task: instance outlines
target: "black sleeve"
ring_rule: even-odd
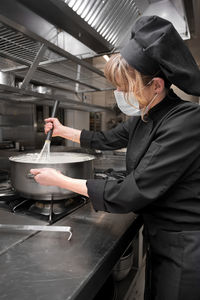
[[[200,107],[195,105],[184,105],[184,108],[177,109],[176,112],[168,116],[158,130],[155,140],[151,144],[148,150],[140,162],[136,169],[123,179],[110,181],[100,180],[88,180],[87,184],[89,196],[93,204],[94,209],[118,213],[124,213],[132,211],[136,212],[163,196],[177,181],[197,158],[200,154]]]
[[[92,148],[90,149],[107,150],[113,150],[122,148],[127,147],[128,142],[129,138],[129,126],[135,126],[136,122],[140,118],[136,117],[135,119],[130,118],[125,122],[120,124],[113,129],[106,131],[95,132],[93,131],[82,130],[80,139],[80,143],[81,147]]]

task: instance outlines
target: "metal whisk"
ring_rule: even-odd
[[[51,128],[47,134],[47,136],[43,147],[37,159],[37,161],[45,160],[44,161],[51,159],[50,158],[50,145],[53,131],[53,127],[52,130]],[[56,114],[59,103],[60,102],[56,100],[54,103],[53,109],[52,111],[51,118],[54,118]]]

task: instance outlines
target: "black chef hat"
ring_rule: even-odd
[[[126,46],[121,50],[121,54],[128,64],[143,74],[146,75],[164,74],[164,75],[170,83],[175,85],[185,92],[189,94],[200,96],[200,71],[191,53],[174,27],[170,22],[157,16],[142,16],[137,20],[132,29],[131,34],[131,38]]]

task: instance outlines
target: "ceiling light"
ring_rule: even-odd
[[[103,58],[107,61],[110,59],[108,55],[103,55]]]

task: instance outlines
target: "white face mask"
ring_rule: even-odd
[[[150,102],[145,108],[141,109],[139,107],[139,103],[137,99],[132,92],[127,94],[128,93],[123,93],[125,92],[115,90],[114,93],[117,104],[120,110],[125,114],[129,116],[141,116],[143,111],[144,116],[148,111],[150,106],[154,100],[157,96],[157,93]]]
[[[144,116],[148,111],[150,106],[156,97],[158,95],[156,94],[150,102],[145,108],[141,109],[139,107],[139,103],[137,99],[134,95],[133,92],[127,93],[125,93],[121,91],[115,90],[114,93],[117,104],[120,110],[125,114],[129,116],[141,116],[143,112]],[[146,85],[150,84],[151,80],[150,82]]]
[[[134,97],[133,93],[130,93],[128,94],[121,91],[115,90],[114,93],[117,104],[120,110],[125,114],[129,116],[139,116],[141,115],[141,111],[139,107],[139,103],[137,99]],[[129,102],[130,104],[127,103]]]

